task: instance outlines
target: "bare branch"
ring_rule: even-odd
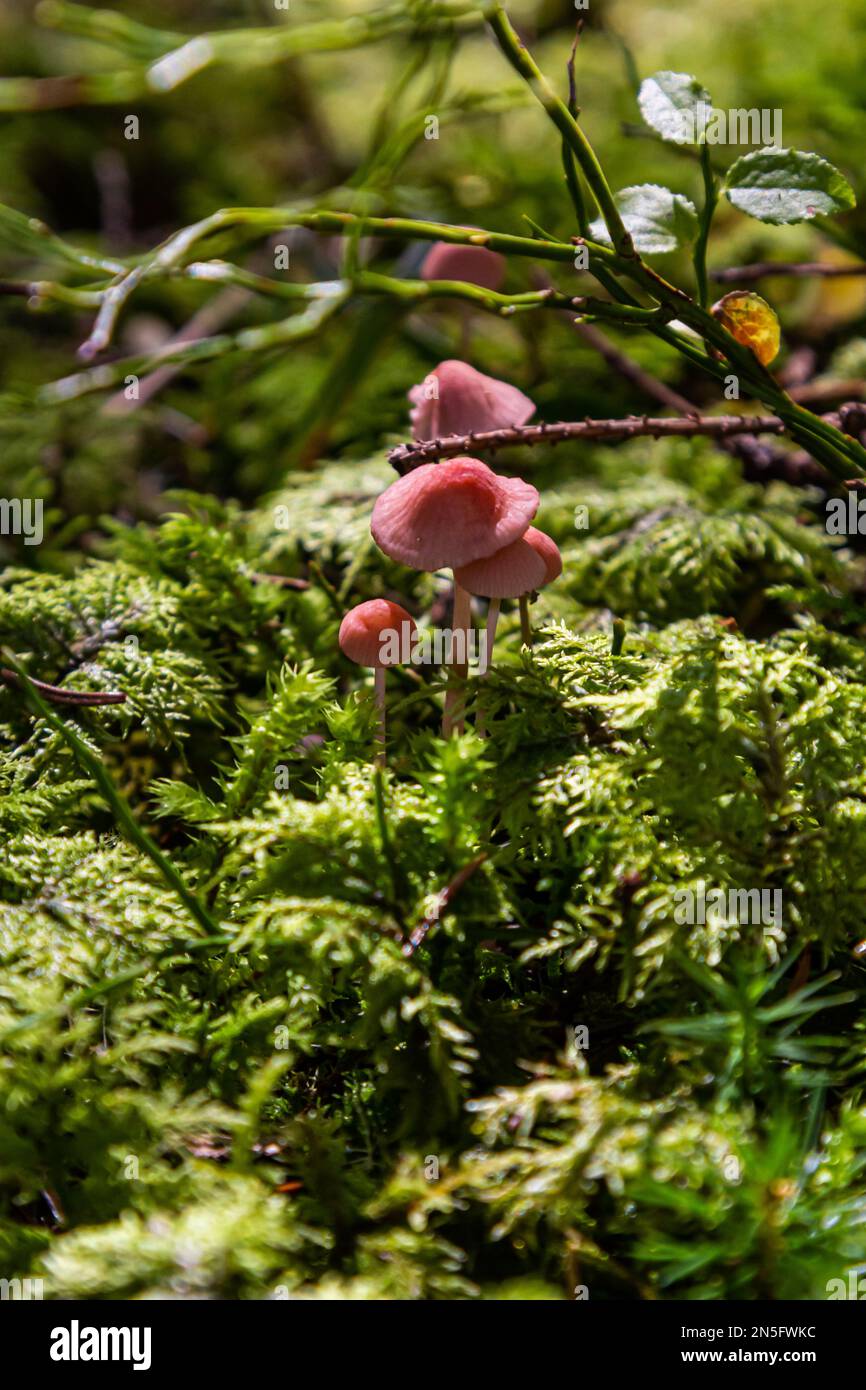
[[[98,706],[124,703],[128,697],[122,692],[108,692],[104,691],[84,692],[70,690],[48,684],[30,677],[30,683],[43,697],[53,703],[80,706]],[[24,681],[15,671],[0,667],[0,678],[5,684],[19,688],[24,687]]]
[[[599,329],[593,324],[585,322],[574,322],[575,331],[601,356],[604,361],[625,379],[664,406],[685,413],[695,413],[694,408],[679,393],[648,373],[633,359],[624,353]]]
[[[413,931],[402,947],[402,954],[407,957],[412,956],[429,932],[438,922],[457,894],[467,881],[488,858],[487,853],[482,853],[458,871],[449,883],[438,895],[435,907]]]
[[[789,388],[789,394],[795,401],[812,406],[825,405],[833,401],[852,401],[866,396],[866,379],[856,378],[828,378],[823,380],[804,383]]]
[[[646,416],[631,416],[620,419],[595,420],[588,418],[582,421],[537,424],[410,443],[399,445],[389,453],[389,461],[401,475],[425,463],[479,451],[490,452],[506,447],[559,443],[568,440],[619,440],[642,436],[653,438],[702,435],[719,439],[745,434],[783,434],[785,423],[777,416],[703,416],[695,414],[687,417],[653,418]]]
[[[832,278],[858,277],[866,274],[866,264],[835,265],[819,262],[808,263],[780,262],[759,262],[748,265],[718,269],[711,272],[711,277],[715,282],[740,284],[776,276],[803,278],[813,277]]]

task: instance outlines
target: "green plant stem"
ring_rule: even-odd
[[[574,246],[568,242],[552,241],[470,228],[434,221],[410,218],[366,215],[361,219],[354,213],[328,209],[306,210],[293,207],[227,207],[215,212],[172,235],[146,258],[153,265],[165,269],[182,264],[192,247],[210,236],[235,229],[264,236],[295,226],[322,233],[349,234],[361,222],[367,235],[438,241],[464,246],[480,245],[504,254],[574,263]],[[587,240],[589,255],[615,269],[628,270],[628,264],[609,247]]]
[[[418,303],[433,299],[456,298],[470,303],[483,310],[509,318],[519,312],[539,308],[582,308],[581,303],[572,296],[549,289],[507,295],[461,281],[418,281],[402,280],[371,272],[361,272],[354,283],[359,292],[387,296],[409,302]],[[613,310],[616,306],[602,306]]]
[[[98,9],[65,0],[46,0],[39,6],[37,18],[42,25],[108,45],[139,61],[150,62],[186,41],[188,36],[178,31],[162,30],[141,24],[116,11],[105,9]]]
[[[642,262],[638,262],[631,275],[650,293],[653,285],[658,298],[669,305],[680,319],[698,333],[730,362],[739,378],[755,397],[771,407],[788,426],[793,437],[807,448],[840,480],[866,472],[866,452],[860,444],[829,423],[794,402],[760,363],[751,351],[737,342],[714,317],[675,287],[670,285]],[[681,340],[678,334],[674,343],[679,348]]]
[[[47,705],[24,669],[11,652],[3,648],[3,658],[19,678],[23,690],[35,713],[45,720],[67,743],[80,765],[96,784],[114,813],[115,819],[124,836],[154,864],[167,884],[199,926],[210,936],[219,935],[219,928],[203,904],[188,888],[178,871],[136,820],[126,800],[118,790],[104,765],[77,733]]]
[[[579,232],[583,237],[588,234],[589,222],[579,176],[571,146],[563,138],[562,145],[562,159],[566,184],[575,213]]]
[[[566,104],[558,97],[514,30],[503,5],[498,3],[485,5],[484,12],[493,33],[506,59],[526,82],[574,154],[605,223],[615,249],[625,257],[633,254],[632,239],[623,222],[600,164],[590,143]]]
[[[701,145],[701,167],[704,190],[704,198],[698,235],[695,243],[693,259],[699,303],[703,308],[707,308],[709,297],[706,259],[708,242],[713,218],[718,199],[718,190],[709,155],[709,148],[705,143]]]
[[[375,668],[374,677],[374,695],[377,717],[375,765],[377,772],[381,772],[386,766],[387,760],[387,725],[386,702],[386,667],[380,666]]]
[[[39,110],[90,104],[107,104],[170,92],[207,69],[217,66],[254,71],[304,55],[354,50],[394,35],[452,33],[454,26],[476,28],[482,17],[476,0],[459,0],[429,5],[423,17],[416,18],[405,4],[395,4],[366,15],[353,15],[345,19],[327,19],[299,25],[270,25],[191,34],[152,29],[111,10],[94,9],[60,0],[48,0],[38,8],[40,22],[107,45],[118,51],[127,65],[115,71],[56,77],[0,79],[0,111]]]
[[[314,304],[306,311],[276,323],[231,334],[222,334],[198,340],[179,342],[154,354],[124,359],[77,373],[47,384],[38,391],[38,398],[42,404],[58,404],[118,386],[129,375],[143,376],[166,365],[188,365],[213,360],[235,351],[260,352],[298,342],[312,336],[343,307],[349,297],[349,287],[345,286]]]
[[[49,256],[72,265],[79,269],[90,271],[96,270],[111,275],[124,274],[129,268],[128,263],[120,260],[94,255],[72,245],[57,235],[40,219],[28,216],[4,204],[0,204],[0,240],[13,247],[19,254],[24,250],[31,251],[38,257]]]
[[[664,305],[648,307],[620,302],[611,304],[591,297],[580,296],[571,301],[571,306],[578,310],[582,317],[603,319],[607,321],[647,327],[655,323],[665,323],[672,317],[672,310]]]
[[[592,302],[593,315],[622,321],[621,308],[631,310],[625,317],[648,328],[706,372],[722,380],[727,374],[722,365],[664,321],[677,317],[726,359],[749,391],[776,412],[790,427],[792,437],[809,449],[838,479],[866,475],[866,449],[792,400],[748,349],[742,346],[702,307],[636,256],[622,257],[610,248],[585,240],[590,271],[606,286],[616,287],[616,303]],[[54,403],[117,385],[127,374],[151,371],[161,365],[209,360],[236,349],[259,351],[308,337],[347,302],[354,290],[416,300],[443,295],[467,299],[489,311],[511,314],[532,306],[567,307],[574,301],[547,290],[514,296],[493,296],[491,292],[456,282],[407,282],[369,272],[359,272],[357,284],[341,281],[309,289],[320,298],[304,313],[275,324],[176,346],[165,352],[80,373],[43,388],[41,399]],[[185,260],[199,241],[233,229],[253,229],[263,236],[293,225],[346,235],[359,225],[355,214],[328,210],[300,211],[291,209],[225,208],[173,235],[146,259],[147,275],[183,273]],[[573,264],[573,244],[471,229],[415,219],[365,216],[361,221],[367,234],[391,238],[437,240],[460,245],[482,245],[500,253]],[[657,302],[654,308],[641,305],[618,283],[617,274],[626,277]]]
[[[530,648],[533,644],[533,637],[530,613],[529,612],[529,597],[526,593],[519,597],[519,607],[521,634],[523,644]]]
[[[567,188],[575,211],[579,232],[584,237],[588,235],[589,224],[580,176],[573,151],[569,142],[563,137],[561,144],[561,154]],[[579,22],[567,67],[569,87],[567,109],[573,120],[577,122],[579,114],[577,103],[575,72],[576,50],[583,22]]]

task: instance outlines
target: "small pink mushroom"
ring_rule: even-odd
[[[376,766],[385,767],[386,723],[385,680],[386,666],[397,664],[391,654],[395,646],[399,651],[404,640],[413,641],[417,635],[416,624],[410,614],[400,605],[384,599],[376,599],[359,604],[344,615],[339,632],[339,645],[345,655],[357,664],[375,669],[375,700],[378,713],[378,721]]]
[[[396,481],[376,500],[370,528],[378,547],[392,559],[417,569],[431,571],[446,567],[454,570],[502,549],[525,532],[540,502],[536,488],[520,479],[501,477],[477,459],[459,457],[442,463],[422,465]],[[469,594],[455,578],[452,629],[469,633],[471,619]],[[450,735],[457,696],[453,684],[446,695],[443,734]]]
[[[489,665],[502,598],[518,598],[533,591],[545,582],[547,567],[543,557],[527,538],[534,529],[530,527],[525,535],[491,556],[474,562],[455,571],[455,580],[471,593],[490,598],[486,633],[487,643],[484,667],[479,674],[485,674]]]
[[[524,425],[535,412],[535,404],[516,387],[481,373],[467,363],[452,358],[439,364],[421,383],[410,390],[409,398],[414,407],[410,414],[413,436],[418,441]]]
[[[538,588],[545,580],[547,570],[544,559],[530,543],[526,534],[489,557],[480,559],[458,569],[456,575],[458,581],[472,594],[488,597],[498,602],[502,598],[514,598]]]
[[[422,263],[420,274],[424,280],[450,280],[473,284],[492,291],[498,291],[504,282],[507,265],[503,256],[484,247],[438,242],[433,245]]]
[[[453,569],[495,553],[525,532],[540,503],[537,489],[520,479],[499,476],[479,460],[467,457],[458,457],[441,463],[421,465],[390,485],[375,502],[370,529],[379,548],[393,560],[419,570]]]
[[[544,533],[530,526],[521,538],[492,555],[463,567],[455,572],[455,580],[472,594],[489,597],[484,664],[478,675],[486,676],[490,664],[502,598],[519,598],[521,605],[521,621],[523,625],[523,606],[529,594],[553,581],[562,571],[561,555],[554,541]],[[483,722],[479,714],[478,731],[483,733]]]
[[[530,526],[523,537],[544,562],[546,572],[542,583],[535,586],[537,588],[545,587],[559,577],[564,569],[560,550],[552,538],[537,528]]]

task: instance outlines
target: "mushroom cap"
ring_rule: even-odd
[[[455,568],[492,554],[523,534],[539,506],[538,490],[520,478],[509,478],[496,474],[481,461],[467,457],[458,457],[441,463],[421,465],[390,485],[375,502],[370,529],[379,548],[393,560],[419,570]]]
[[[491,598],[515,598],[542,586],[545,581],[546,568],[544,559],[524,537],[520,538],[488,557],[477,560],[455,571],[455,581],[471,593]]]
[[[420,274],[424,280],[440,279],[458,281],[473,284],[488,290],[497,291],[504,282],[506,271],[506,262],[503,256],[482,246],[461,245],[438,241],[431,247],[422,264]]]
[[[421,383],[410,390],[409,398],[414,407],[410,414],[413,436],[417,441],[523,425],[530,419],[536,409],[534,403],[516,387],[480,372],[465,362],[449,359],[439,364]]]
[[[561,575],[563,568],[561,553],[556,543],[545,533],[530,525],[523,537],[526,541],[545,562],[546,570],[546,575],[543,581],[543,587],[552,582]]]
[[[384,599],[375,599],[357,605],[344,615],[339,632],[339,645],[344,654],[351,660],[362,666],[375,667],[392,664],[382,659],[383,637],[392,632],[402,636],[402,623],[410,624],[409,640],[413,640],[417,632],[416,625],[410,614],[400,605]]]

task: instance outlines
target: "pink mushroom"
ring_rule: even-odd
[[[523,537],[541,558],[545,565],[545,577],[541,584],[533,586],[537,588],[545,587],[556,579],[562,574],[563,566],[561,554],[557,545],[550,536],[531,525]]]
[[[530,533],[540,534],[530,527],[522,537],[490,556],[462,567],[455,572],[455,579],[472,594],[490,598],[486,633],[487,643],[484,668],[479,674],[485,674],[489,665],[502,598],[519,598],[542,586],[546,581],[547,565],[538,548],[531,543]]]
[[[412,568],[431,571],[446,567],[455,568],[492,554],[525,533],[540,503],[537,489],[521,479],[502,477],[478,460],[462,456],[437,464],[424,464],[395,481],[376,499],[370,528],[377,545],[389,557]]]
[[[507,266],[505,258],[481,245],[462,245],[440,242],[433,245],[423,261],[420,274],[426,280],[454,281],[467,283],[489,291],[499,291],[505,279]],[[471,329],[472,314],[470,305],[464,303],[458,306],[460,310],[458,317],[462,355],[468,355]]]
[[[458,580],[471,594],[480,595],[497,602],[503,598],[514,598],[540,587],[545,581],[547,570],[544,559],[529,541],[528,532],[492,555],[461,567],[455,572]]]
[[[468,564],[455,572],[455,580],[472,594],[489,597],[484,667],[478,671],[481,676],[486,674],[490,664],[502,598],[519,598],[521,605],[521,621],[523,625],[523,605],[530,593],[547,585],[562,573],[562,559],[556,543],[544,533],[530,526],[521,538],[490,556]],[[479,733],[483,729],[479,718]]]
[[[481,373],[465,362],[449,359],[439,364],[421,383],[410,390],[409,398],[414,408],[410,415],[413,437],[419,441],[523,425],[530,419],[535,410],[535,404],[516,387]]]
[[[422,263],[420,274],[424,280],[450,280],[473,284],[492,291],[498,291],[504,281],[507,268],[505,258],[499,254],[481,246],[451,244],[446,242],[438,242],[433,245]]]
[[[417,569],[434,571],[446,567],[454,570],[502,549],[525,532],[540,502],[536,488],[520,479],[501,477],[477,459],[459,457],[442,463],[422,465],[396,481],[376,500],[370,528],[377,545],[390,558]],[[455,633],[469,633],[471,618],[469,593],[455,578],[452,628]],[[451,733],[457,693],[453,683],[446,696],[443,732],[446,736]],[[460,662],[457,677],[465,677],[465,664]]]
[[[385,767],[386,721],[385,680],[386,667],[396,663],[390,656],[395,644],[393,635],[397,634],[397,649],[407,639],[411,645],[417,635],[416,624],[410,614],[400,605],[384,599],[375,599],[356,606],[343,617],[339,632],[339,645],[345,655],[357,664],[375,669],[375,700],[378,713],[377,751],[376,764],[380,767]]]

